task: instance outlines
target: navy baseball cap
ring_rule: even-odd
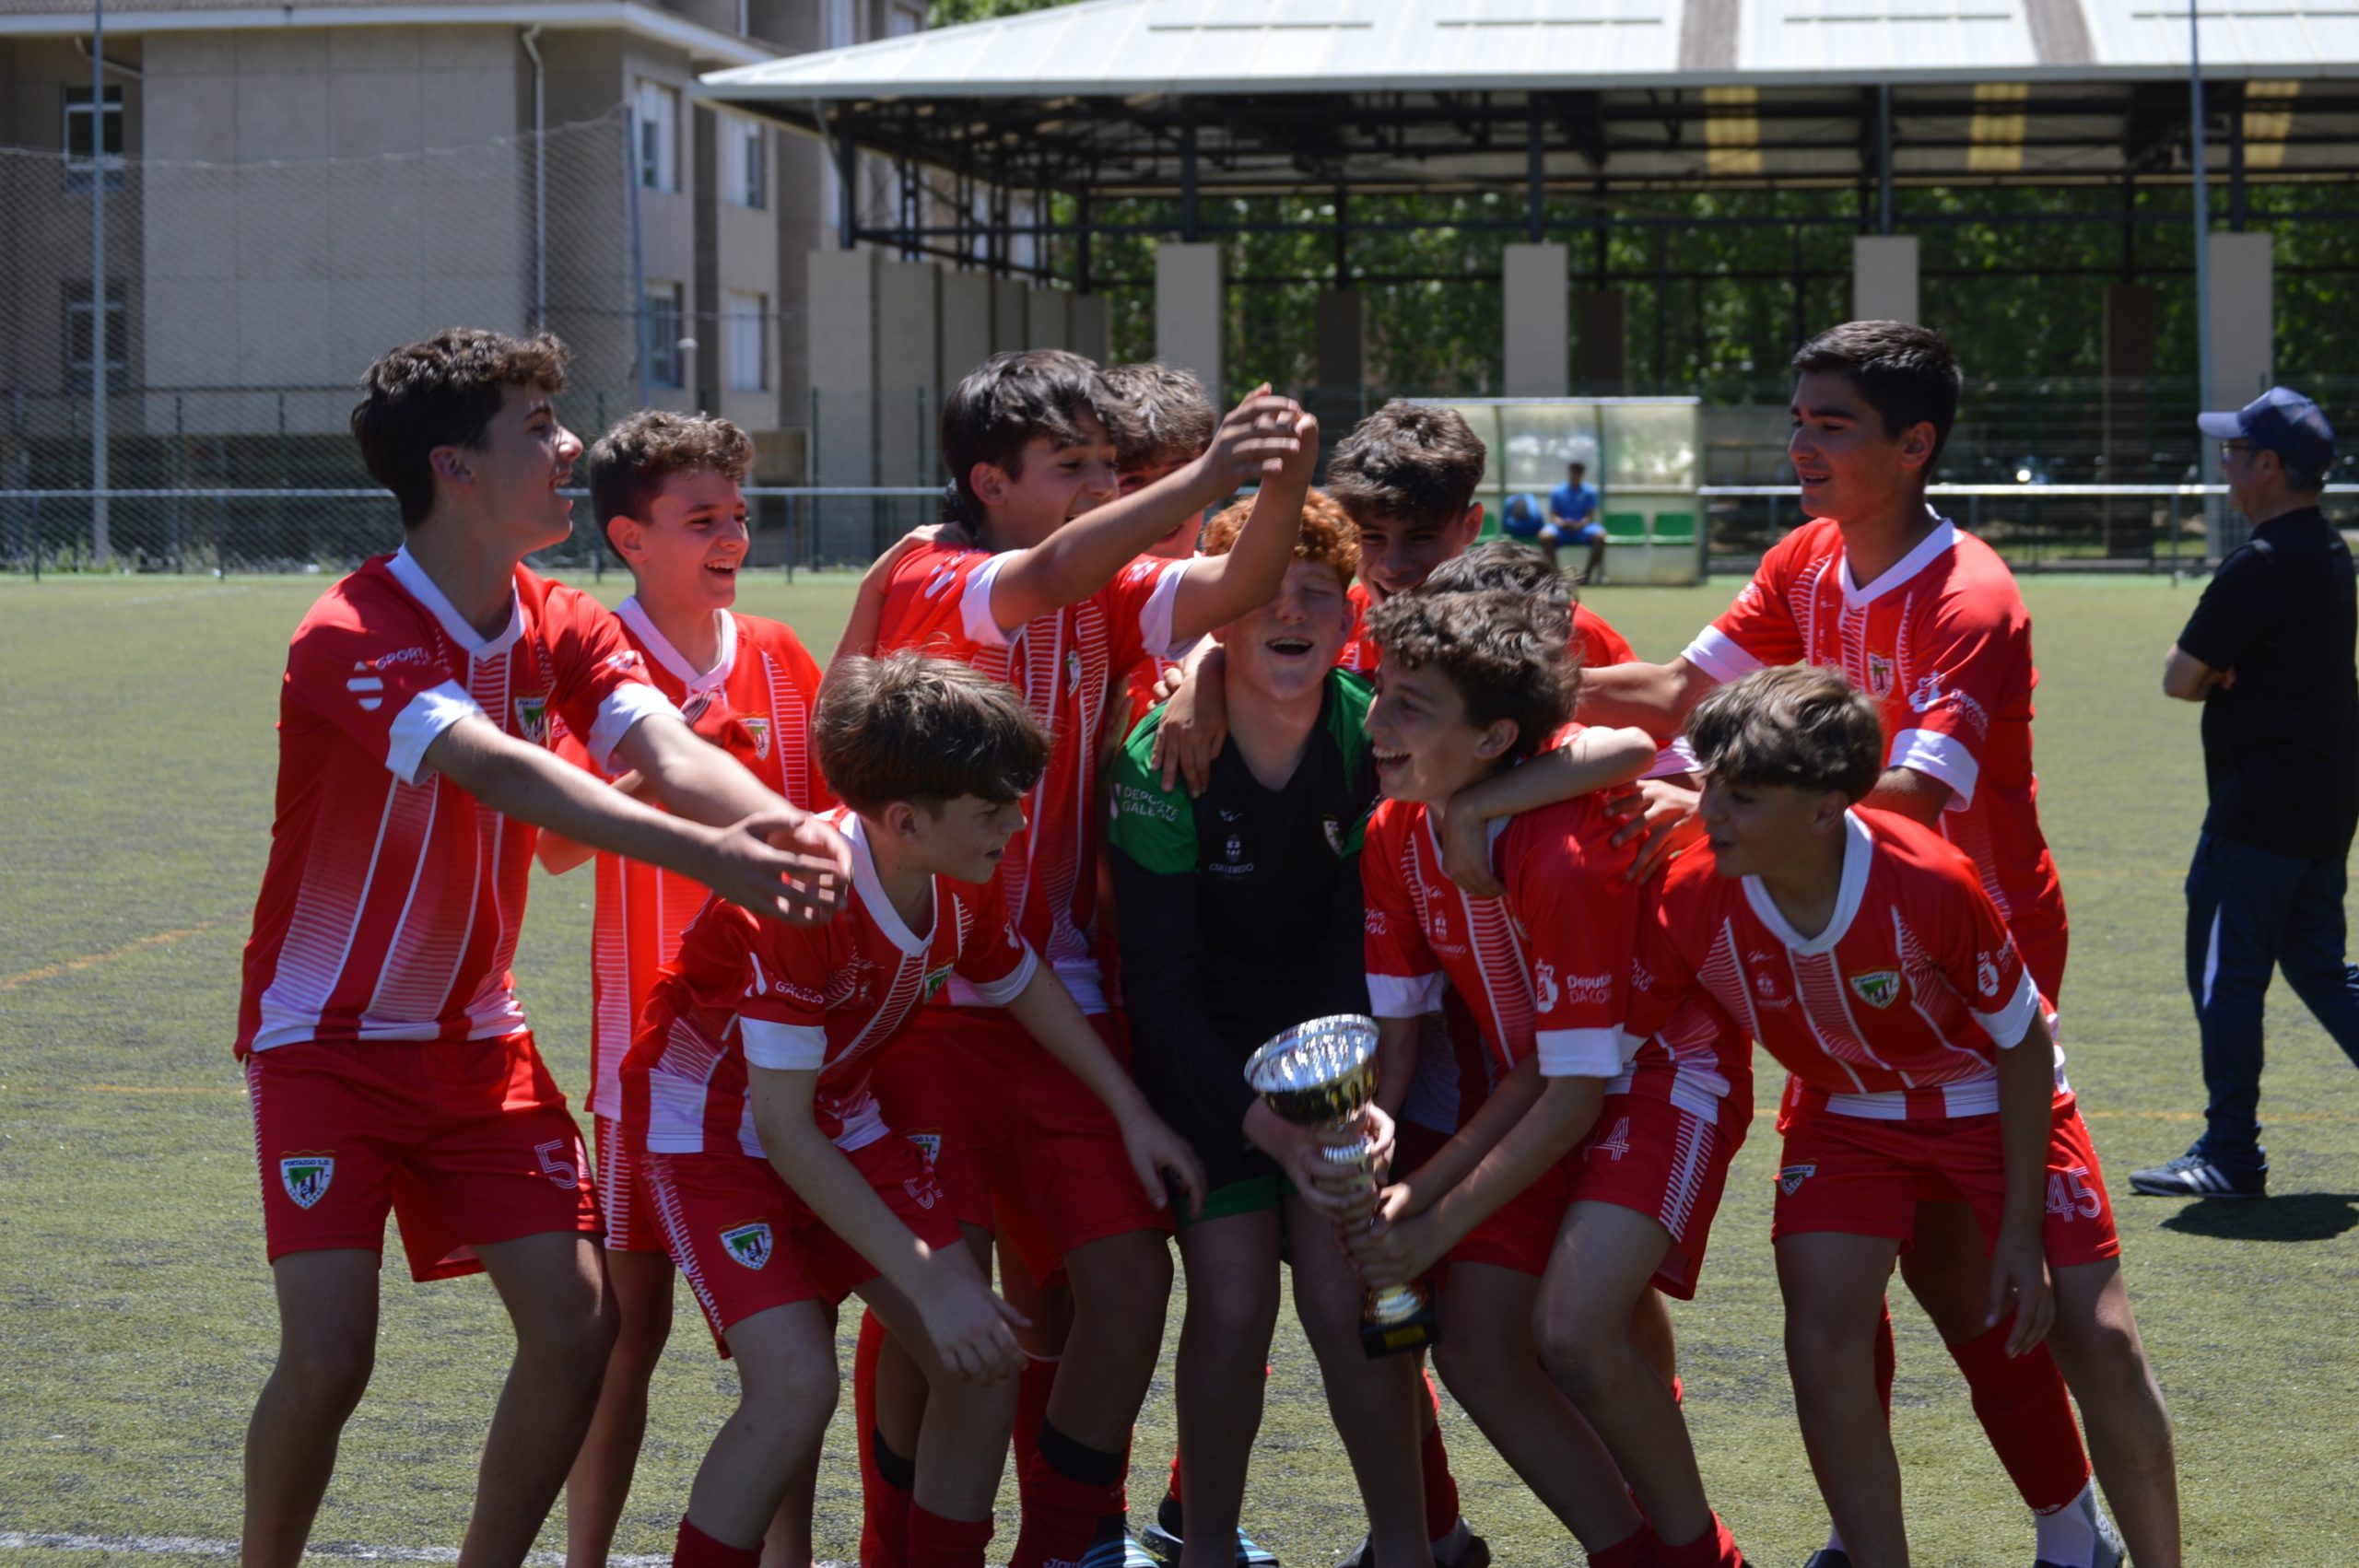
[[[2285,387],[2273,387],[2239,411],[2201,413],[2197,422],[2205,435],[2224,439],[2244,439],[2259,449],[2275,451],[2288,466],[2306,473],[2323,474],[2335,461],[2335,436],[2328,420],[2313,400]]]

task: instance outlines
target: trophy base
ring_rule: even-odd
[[[1421,1292],[1418,1307],[1413,1314],[1386,1320],[1365,1316],[1360,1326],[1361,1342],[1366,1358],[1373,1360],[1391,1355],[1424,1351],[1437,1342],[1440,1335],[1438,1300],[1429,1293]]]

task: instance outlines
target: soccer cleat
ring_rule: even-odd
[[[1158,1506],[1157,1519],[1140,1533],[1139,1543],[1164,1568],[1178,1563],[1182,1551],[1182,1515],[1180,1502],[1167,1494]],[[1259,1545],[1240,1527],[1237,1534],[1236,1568],[1280,1568],[1277,1556]]]
[[[1461,1515],[1447,1538],[1434,1545],[1435,1568],[1489,1568],[1492,1560],[1485,1539],[1472,1533],[1470,1527]],[[1376,1561],[1370,1538],[1365,1537],[1350,1555],[1338,1564],[1338,1568],[1375,1568]]]
[[[2132,1192],[2151,1196],[2201,1198],[2261,1198],[2266,1196],[2266,1171],[2239,1172],[2219,1165],[2199,1153],[2189,1152],[2159,1166],[2132,1172],[2129,1179]]]
[[[2122,1568],[2127,1560],[2127,1547],[2118,1530],[2100,1504],[2093,1486],[2082,1499],[2079,1507],[2095,1536],[2095,1545],[2088,1568]],[[2045,1558],[2036,1560],[2034,1568],[2065,1568]]]
[[[1092,1544],[1082,1555],[1075,1568],[1163,1568],[1157,1559],[1147,1552],[1137,1537],[1126,1529],[1117,1535],[1110,1535]]]
[[[1847,1552],[1831,1548],[1821,1548],[1806,1562],[1805,1568],[1851,1568],[1851,1562]]]

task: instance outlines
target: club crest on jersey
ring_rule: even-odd
[[[937,1131],[910,1131],[904,1134],[907,1141],[918,1148],[931,1167],[937,1161],[941,1145],[941,1134]]]
[[[947,981],[952,972],[952,966],[945,965],[929,972],[924,977],[921,1001],[930,1001]]]
[[[1083,661],[1077,650],[1068,649],[1065,659],[1065,673],[1068,696],[1079,691],[1083,674]]]
[[[291,1199],[302,1210],[310,1210],[323,1197],[331,1186],[336,1160],[332,1153],[305,1153],[284,1156],[278,1164],[283,1187]]]
[[[1538,1011],[1543,1014],[1554,1012],[1559,1000],[1559,989],[1554,965],[1544,960],[1534,965],[1533,976]]]
[[[1848,983],[1855,994],[1871,1006],[1880,1010],[1888,1007],[1898,996],[1900,989],[1900,977],[1896,970],[1882,969],[1849,977]]]
[[[546,744],[548,733],[547,697],[546,693],[517,697],[514,706],[518,731],[522,738],[535,745]]]
[[[740,721],[752,741],[755,755],[757,760],[766,762],[770,755],[771,743],[771,728],[769,719],[762,716],[743,716]]]
[[[720,1239],[731,1258],[749,1270],[759,1270],[766,1266],[773,1253],[773,1233],[767,1222],[757,1222],[720,1233]]]
[[[1790,1196],[1795,1193],[1807,1179],[1815,1174],[1816,1167],[1814,1164],[1788,1165],[1781,1168],[1778,1177],[1778,1186],[1784,1194]]]
[[[1871,652],[1867,660],[1868,684],[1871,695],[1879,698],[1890,696],[1894,686],[1895,669],[1892,660],[1886,656]]]

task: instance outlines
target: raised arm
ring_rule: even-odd
[[[1228,553],[1194,562],[1179,586],[1173,605],[1173,632],[1181,640],[1201,636],[1266,603],[1278,593],[1299,535],[1301,516],[1317,464],[1319,427],[1314,416],[1305,411],[1292,415],[1293,449],[1278,453],[1273,464],[1266,466],[1250,515]]]
[[[1691,709],[1719,683],[1682,655],[1664,664],[1629,662],[1582,671],[1577,717],[1589,725],[1636,726],[1664,742],[1678,734]]]

